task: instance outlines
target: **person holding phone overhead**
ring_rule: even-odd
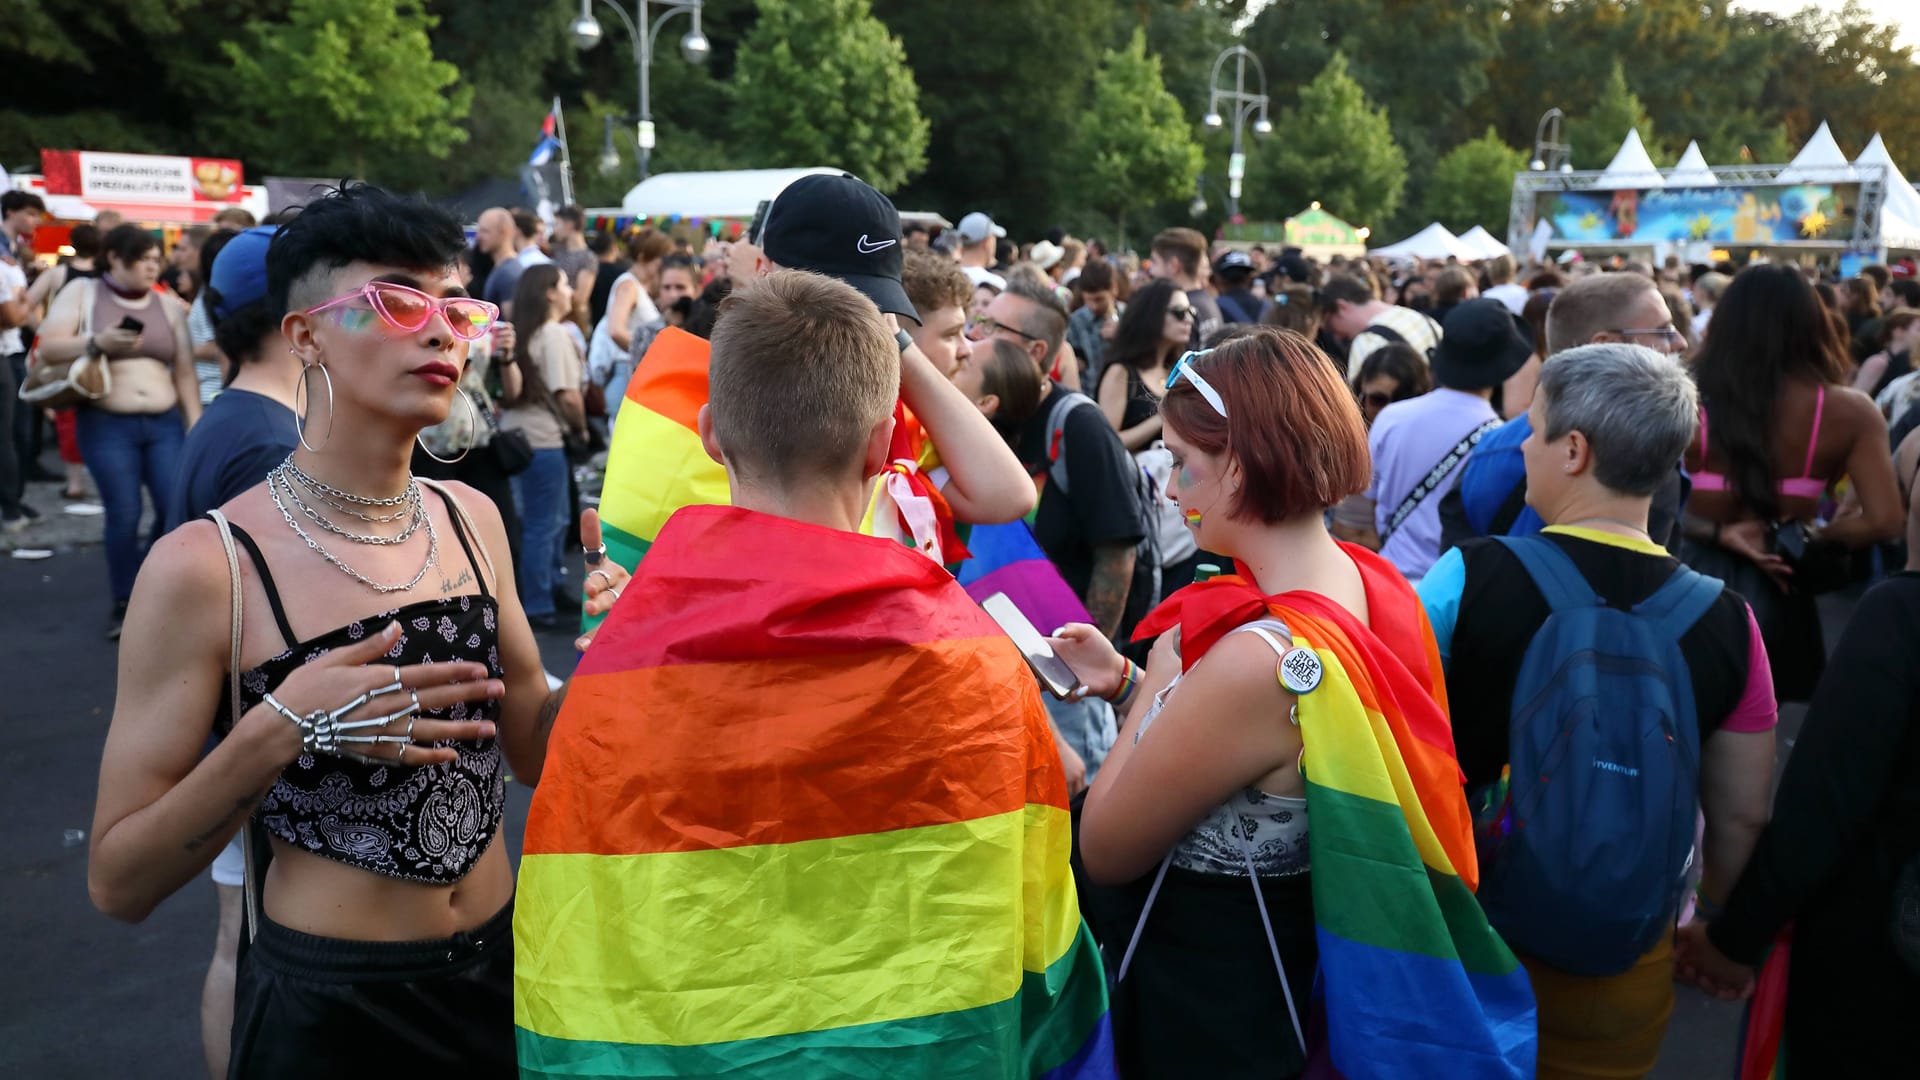
[[[105,506],[105,546],[113,603],[107,637],[117,640],[134,581],[152,537],[144,545],[138,536],[143,490],[160,511],[155,520],[156,538],[171,496],[186,431],[198,418],[202,409],[185,314],[176,301],[153,291],[162,264],[158,241],[146,230],[131,223],[114,227],[100,242],[106,273],[59,293],[41,327],[36,353],[40,363],[66,363],[89,353],[109,358],[110,390],[106,396],[77,410],[77,442]]]

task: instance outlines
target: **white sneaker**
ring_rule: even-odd
[[[104,508],[101,504],[87,503],[70,503],[63,506],[63,513],[73,516],[90,517],[104,515]]]

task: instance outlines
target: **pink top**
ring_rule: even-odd
[[[1760,629],[1750,608],[1746,610],[1749,626],[1749,672],[1745,689],[1735,708],[1722,722],[1719,730],[1739,732],[1755,732],[1771,730],[1777,725],[1777,705],[1769,660]]]
[[[1825,388],[1824,383],[1817,388],[1816,407],[1801,477],[1780,480],[1777,485],[1781,496],[1818,500],[1826,490],[1826,481],[1813,475],[1814,460],[1824,408]],[[1724,474],[1707,471],[1704,467],[1691,476],[1694,489],[1706,491],[1727,491],[1730,485]],[[1707,459],[1708,437],[1708,424],[1706,411],[1703,405],[1700,409],[1701,460],[1704,465]]]

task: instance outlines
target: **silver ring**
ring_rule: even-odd
[[[607,591],[617,600],[621,597],[622,594],[619,588],[610,587]]]
[[[404,764],[405,753],[408,747],[406,744],[402,744],[399,748],[398,754],[395,760],[395,764]]]
[[[605,558],[607,551],[606,547],[603,543],[596,548],[588,548],[583,546],[583,552],[585,556],[585,561],[588,566],[596,566]]]
[[[596,569],[587,574],[588,580],[596,576],[603,577],[606,581],[610,590],[614,584],[612,576],[602,569]]]

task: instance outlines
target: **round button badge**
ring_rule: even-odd
[[[1324,673],[1323,664],[1313,651],[1304,647],[1295,647],[1282,656],[1279,663],[1280,680],[1287,689],[1297,695],[1311,692],[1320,685]]]

